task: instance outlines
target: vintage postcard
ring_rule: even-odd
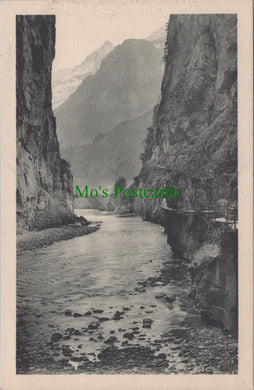
[[[2,390],[93,389],[251,390],[253,386],[253,68],[252,1],[248,0],[178,0],[58,0],[16,1],[4,0],[1,4],[1,94],[2,164]]]

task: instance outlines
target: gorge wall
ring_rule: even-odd
[[[202,319],[208,324],[221,327],[227,331],[232,333],[237,337],[238,327],[238,238],[237,231],[231,231],[227,230],[221,236],[217,243],[205,243],[194,255],[189,269],[192,281],[192,290],[190,295],[198,305],[200,309]]]
[[[57,226],[73,215],[73,182],[69,164],[64,160],[60,158],[58,141],[56,131],[56,122],[52,111],[51,76],[52,63],[55,53],[55,16],[50,15],[32,16],[17,16],[16,21],[16,98],[17,109],[16,118],[17,134],[16,138],[17,170],[17,187],[16,192],[17,214],[17,229],[19,233],[24,230],[39,229],[46,227]]]
[[[191,263],[190,268],[192,280],[192,295],[199,306],[204,319],[213,324],[217,324],[233,332],[237,330],[237,277],[238,273],[237,260],[237,230],[233,231],[229,228],[221,229],[216,224],[208,226],[210,222],[198,213],[205,211],[218,212],[220,201],[224,202],[229,207],[237,209],[237,24],[236,15],[170,15],[164,53],[165,67],[161,90],[162,95],[160,103],[154,108],[154,119],[147,132],[141,170],[138,177],[139,187],[163,189],[172,185],[180,191],[180,199],[164,199],[167,208],[179,211],[162,213],[162,199],[135,199],[132,203],[132,208],[148,220],[163,224],[168,236],[168,242],[179,256],[188,258]]]
[[[194,300],[199,308],[202,318],[207,324],[221,327],[237,336],[238,324],[238,231],[230,228],[228,224],[212,219],[207,213],[197,212],[188,212],[173,210],[164,210],[164,224],[168,242],[171,247],[178,258],[185,258],[188,263],[187,270],[191,279],[191,291],[190,295]]]
[[[153,124],[148,130],[144,152],[142,157],[143,165],[139,177],[144,188],[167,188],[171,184],[180,190],[181,197],[172,206],[176,208],[210,209],[221,199],[225,199],[230,204],[237,201],[237,24],[235,15],[170,15],[164,56],[165,60],[165,66],[161,89],[162,97],[160,103],[155,107]],[[151,205],[146,201],[138,201],[135,207],[145,216],[149,217]],[[152,211],[154,219],[160,207],[160,201]]]

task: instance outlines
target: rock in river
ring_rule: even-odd
[[[123,336],[123,338],[127,338],[129,340],[133,340],[134,336],[133,333],[125,333]]]
[[[100,320],[98,321],[103,322],[107,321],[110,319],[107,317],[102,317],[98,319]]]
[[[62,338],[63,338],[63,335],[60,333],[53,333],[51,337],[51,341],[53,342],[57,342],[58,341]]]
[[[105,342],[105,344],[111,344],[117,341],[117,337],[114,336],[110,336]]]
[[[88,312],[84,313],[84,316],[89,316],[93,313],[90,311],[86,311]]]
[[[158,299],[163,299],[168,302],[174,302],[176,300],[176,296],[177,295],[173,294],[170,296],[169,296],[165,294],[159,294],[154,297]]]
[[[149,318],[145,318],[143,319],[143,323],[142,327],[145,328],[151,328],[151,326],[152,322],[154,321]]]
[[[99,327],[99,323],[93,322],[91,322],[88,326],[89,329],[97,329]]]
[[[124,318],[122,316],[126,313],[117,311],[116,312],[113,317],[114,320],[120,320]]]

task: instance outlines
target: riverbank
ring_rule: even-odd
[[[76,210],[78,215],[85,215],[98,224],[103,221],[102,227],[97,233],[69,241],[40,250],[31,250],[19,254],[17,264],[17,373],[22,374],[44,374],[48,373],[125,374],[237,374],[237,339],[230,334],[225,334],[223,330],[203,323],[199,309],[190,297],[191,283],[187,269],[189,265],[173,255],[159,226],[133,217],[123,218],[96,211]]]
[[[49,246],[56,242],[64,240],[69,240],[73,238],[89,234],[97,231],[100,227],[100,223],[97,223],[86,226],[80,226],[75,224],[67,226],[52,228],[39,231],[34,231],[26,232],[21,235],[17,235],[17,253],[23,252],[23,251],[36,249]]]
[[[190,289],[190,281],[185,277],[186,265],[173,258],[164,262],[160,272],[151,277],[138,282],[138,286],[131,292],[132,300],[125,302],[125,306],[102,306],[93,300],[93,307],[86,306],[86,313],[82,312],[83,305],[74,307],[68,300],[68,306],[57,312],[57,317],[63,318],[60,325],[49,331],[47,342],[47,351],[40,351],[36,359],[34,355],[30,359],[24,359],[24,356],[18,356],[19,373],[28,373],[32,370],[34,374],[63,372],[67,374],[81,373],[92,374],[102,374],[106,372],[112,374],[130,374],[134,373],[145,374],[237,374],[238,368],[238,356],[237,339],[229,334],[225,334],[221,329],[203,324],[197,309],[193,307],[193,303],[187,294]],[[163,331],[156,332],[156,312],[161,306],[164,314],[168,311],[172,313],[177,309],[173,323],[169,321]],[[154,300],[143,300],[134,317],[136,297],[161,289],[165,291],[169,286],[171,293],[157,293]],[[24,326],[24,314],[20,313],[18,327]],[[179,311],[185,314],[179,317]],[[158,331],[161,326],[157,323]],[[32,363],[32,369],[28,368]]]

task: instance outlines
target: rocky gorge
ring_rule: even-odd
[[[141,160],[142,168],[130,188],[168,188],[169,183],[180,189],[180,199],[135,199],[129,202],[124,198],[123,210],[133,213],[125,216],[94,210],[79,210],[79,218],[73,214],[73,179],[69,163],[61,159],[54,115],[51,108],[51,65],[54,57],[55,16],[17,16],[17,233],[24,233],[17,246],[17,373],[164,373],[214,374],[237,373],[237,346],[238,289],[237,229],[229,224],[230,217],[223,215],[223,222],[218,220],[218,204],[223,200],[228,210],[237,204],[237,107],[236,17],[232,15],[170,15],[164,54],[165,64],[160,103],[154,107],[151,126],[148,128]],[[160,76],[159,52],[152,45],[144,40],[127,40],[102,61],[99,71],[101,84],[108,88],[107,106],[111,106],[109,97],[121,73],[112,75],[113,81],[105,77],[103,69],[110,72],[113,58],[125,74],[126,68],[132,75],[134,70],[123,59],[132,57],[123,55],[131,50],[140,59],[141,66],[133,66],[139,70],[132,81],[137,90],[136,76],[141,74],[146,56],[157,64],[155,75],[149,66],[148,78],[136,95],[141,106],[142,117],[124,118],[127,122],[111,123],[105,136],[98,135],[91,147],[97,148],[97,153],[106,144],[110,153],[110,143],[120,135],[119,154],[124,154],[126,132],[134,137],[137,126],[147,126],[152,110],[147,111],[147,102],[141,100],[151,76],[156,85]],[[98,74],[85,79],[73,95],[65,102],[65,107],[71,102],[71,111],[62,109],[66,138],[73,138],[74,146],[84,137],[87,127],[76,123],[78,137],[67,132],[73,116],[69,113],[79,109],[84,103],[82,91],[87,89],[94,100],[88,103],[86,121],[95,117],[100,123],[90,122],[98,130],[105,121],[114,119],[105,109],[104,95],[100,101],[105,117],[96,114],[92,103],[96,102],[101,91],[96,80]],[[156,103],[157,91],[151,85],[147,97],[149,104]],[[98,222],[88,227],[87,216]],[[127,97],[132,96],[132,86],[128,85]],[[131,112],[137,108],[134,100]],[[126,113],[126,108],[121,102],[121,109]],[[71,232],[63,225],[70,225]],[[123,119],[117,107],[115,111]],[[139,57],[143,49],[145,56]]]
[[[17,100],[17,185],[16,193],[17,211],[17,228],[18,232],[56,226],[61,224],[69,219],[73,221],[73,179],[69,163],[60,157],[58,141],[56,131],[56,121],[52,110],[51,75],[52,63],[55,53],[55,16],[17,16],[17,60],[16,64],[17,78],[16,92]]]
[[[236,334],[237,328],[238,286],[237,229],[233,228],[229,210],[233,210],[237,218],[237,28],[236,15],[170,15],[164,52],[165,66],[161,89],[162,98],[159,104],[155,106],[153,122],[148,129],[144,151],[141,157],[143,164],[136,182],[145,187],[167,188],[170,183],[180,189],[181,197],[176,200],[164,199],[164,207],[161,199],[136,199],[128,205],[130,209],[142,215],[144,219],[162,224],[165,228],[169,243],[179,257],[187,259],[192,280],[192,296],[199,307],[203,318],[209,322],[220,326]],[[222,201],[226,206],[222,212],[219,206]],[[215,216],[223,218],[220,222],[216,220]]]
[[[168,30],[164,53],[165,65],[164,74],[161,86],[161,101],[154,108],[154,114],[153,121],[148,129],[143,153],[141,157],[143,163],[139,176],[139,184],[146,188],[166,188],[170,183],[181,190],[181,197],[174,203],[168,201],[168,206],[178,209],[213,210],[222,197],[229,206],[237,201],[237,50],[236,17],[232,15],[171,15],[168,24]],[[134,206],[146,219],[159,217],[161,201],[151,204],[145,201],[137,202]]]

